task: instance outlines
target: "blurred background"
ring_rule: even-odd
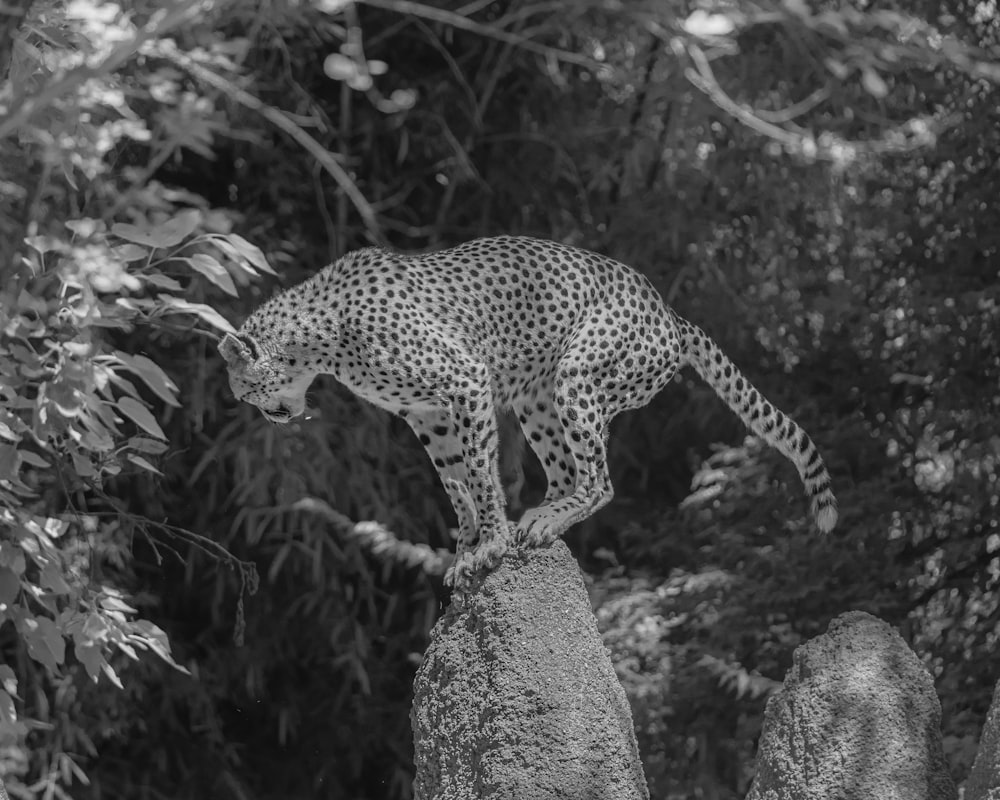
[[[764,704],[790,666],[792,650],[846,609],[866,609],[898,627],[933,675],[942,702],[946,752],[955,778],[965,777],[997,677],[1000,412],[999,20],[994,0],[679,2],[675,0],[364,0],[7,1],[0,5],[0,625],[0,769],[12,798],[341,798],[404,800],[410,796],[412,745],[408,715],[413,674],[444,602],[439,559],[456,521],[429,462],[409,428],[322,377],[311,391],[317,417],[278,428],[232,397],[215,341],[265,299],[354,248],[376,243],[414,252],[499,233],[539,236],[598,250],[642,270],[679,313],[703,326],[765,394],[810,432],[827,461],[841,506],[841,525],[825,539],[813,530],[794,468],[751,437],[707,386],[685,372],[647,408],[615,421],[610,453],[616,501],[566,537],[586,573],[599,623],[630,699],[652,798],[730,800],[747,791]],[[530,506],[542,495],[541,471],[528,453],[521,499]]]

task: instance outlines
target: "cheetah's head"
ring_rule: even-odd
[[[306,391],[315,374],[303,369],[294,357],[290,357],[279,348],[263,347],[254,337],[242,332],[227,335],[219,342],[219,350],[227,364],[230,385],[236,398],[256,406],[270,422],[285,423],[304,412]]]

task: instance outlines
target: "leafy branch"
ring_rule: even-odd
[[[603,63],[585,55],[540,43],[524,35],[507,31],[495,24],[491,25],[480,23],[463,14],[408,0],[357,0],[362,4],[405,15],[440,23],[484,37],[501,41],[527,51],[542,55],[557,61],[573,64],[595,70],[605,67]],[[532,11],[529,7],[508,18],[514,21],[520,21]],[[471,11],[477,10],[472,6]]]
[[[957,112],[941,117],[915,118],[889,129],[877,140],[847,140],[827,130],[817,137],[811,131],[775,124],[779,121],[787,122],[813,108],[824,100],[827,94],[823,89],[817,90],[804,100],[781,111],[773,112],[757,111],[732,99],[720,86],[703,51],[697,45],[689,44],[686,49],[696,67],[685,67],[685,75],[690,83],[706,95],[714,104],[747,127],[781,144],[791,153],[798,153],[809,159],[818,159],[844,164],[864,155],[877,155],[906,152],[933,145],[941,133],[961,122],[961,117]]]
[[[876,140],[849,140],[829,130],[818,135],[791,122],[830,99],[829,87],[819,87],[804,99],[778,111],[757,110],[732,98],[721,86],[712,69],[709,56],[695,40],[701,41],[723,56],[739,52],[737,35],[759,25],[780,25],[788,28],[791,35],[817,39],[823,65],[835,79],[843,80],[858,72],[865,91],[878,101],[886,97],[892,89],[879,72],[899,71],[908,65],[928,70],[953,69],[966,73],[974,81],[1000,82],[1000,65],[988,52],[939,33],[934,27],[917,18],[897,11],[882,11],[870,14],[848,8],[813,13],[805,2],[789,2],[778,7],[756,8],[711,13],[699,8],[679,25],[690,39],[670,38],[670,45],[677,55],[686,53],[693,65],[684,67],[685,78],[719,108],[750,129],[811,160],[818,159],[844,164],[863,156],[902,153],[934,145],[940,135],[963,121],[959,111],[920,115],[887,127]],[[966,89],[966,98],[976,90],[974,84]],[[952,107],[964,107],[960,97]]]
[[[4,112],[0,117],[0,139],[7,137],[28,123],[34,115],[60,98],[78,90],[91,80],[108,76],[138,54],[144,46],[161,38],[201,13],[206,13],[213,4],[212,0],[178,0],[167,7],[155,11],[147,22],[136,30],[130,38],[115,45],[105,57],[96,64],[84,63],[79,66],[57,74],[35,94],[22,98],[11,108],[0,107]]]
[[[327,502],[309,497],[300,499],[291,505],[289,510],[305,512],[321,516],[331,523],[341,535],[354,539],[374,555],[384,559],[389,558],[407,567],[419,566],[426,574],[442,576],[455,556],[444,548],[432,548],[425,544],[403,541],[379,523],[372,521],[356,522],[334,509]]]
[[[200,80],[225,94],[241,105],[259,114],[289,136],[313,156],[331,176],[350,200],[361,217],[372,240],[377,242],[382,240],[377,219],[373,208],[343,167],[339,164],[334,156],[283,112],[264,103],[258,98],[200,64],[191,55],[181,52],[171,41],[160,41],[155,47],[156,54],[167,59],[186,70]]]

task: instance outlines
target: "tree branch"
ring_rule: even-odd
[[[371,205],[348,174],[330,152],[280,110],[266,104],[258,98],[200,64],[188,55],[179,51],[172,42],[160,42],[156,50],[157,54],[169,60],[187,71],[200,80],[224,93],[238,103],[262,116],[290,137],[318,161],[350,200],[361,217],[372,239],[377,242],[382,240],[377,219]]]
[[[732,99],[720,86],[703,51],[697,45],[689,44],[686,49],[696,68],[685,67],[685,77],[722,110],[749,128],[780,143],[791,151],[802,153],[805,157],[844,163],[866,154],[871,155],[907,152],[932,145],[943,131],[960,123],[961,115],[957,113],[938,118],[928,117],[910,120],[887,131],[879,141],[859,141],[847,140],[829,131],[823,132],[818,138],[809,132],[784,128],[762,118],[760,113]],[[816,92],[791,110],[818,97]]]
[[[499,28],[474,21],[460,14],[409,0],[358,0],[366,5],[401,14],[406,14],[441,23],[489,38],[500,40],[525,50],[547,56],[565,62],[594,69],[607,68],[606,64],[581,54],[538,43],[526,37],[503,30]]]

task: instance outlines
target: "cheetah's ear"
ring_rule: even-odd
[[[219,343],[218,348],[226,363],[231,367],[240,366],[246,366],[256,361],[259,354],[259,349],[252,338],[244,334],[231,334],[227,333]]]

